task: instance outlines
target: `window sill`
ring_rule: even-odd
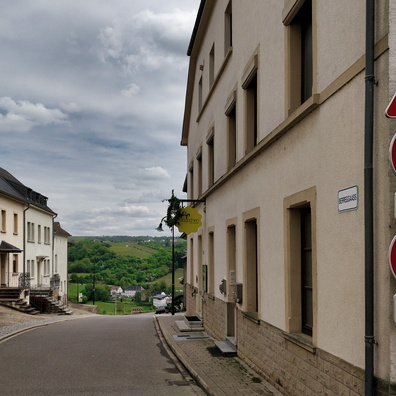
[[[308,336],[301,333],[297,333],[293,334],[285,332],[283,332],[283,335],[285,339],[294,344],[297,345],[311,353],[314,354],[316,353],[316,347],[312,344],[311,337]]]
[[[258,312],[246,312],[242,311],[242,315],[247,319],[257,324],[260,324],[260,319],[258,317]]]

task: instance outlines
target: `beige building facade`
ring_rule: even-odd
[[[396,89],[396,4],[386,1],[374,1],[374,78],[367,76],[366,2],[359,0],[202,0],[188,51],[190,59],[181,145],[187,146],[187,198],[206,200],[196,205],[203,216],[203,227],[188,236],[187,272],[185,276],[187,314],[202,317],[206,331],[219,340],[229,337],[236,344],[238,355],[286,395],[327,395],[396,394],[396,325],[393,319],[393,296],[396,292],[396,282],[389,268],[389,245],[396,232],[395,209],[396,177],[389,160],[389,144],[396,131],[396,121],[385,117],[384,112]],[[374,91],[373,124],[373,275],[367,269],[367,173],[367,83],[371,79]],[[372,279],[374,305],[368,314],[368,280]],[[367,318],[374,316],[373,336],[367,332]],[[367,348],[372,351],[372,360],[367,355]]]

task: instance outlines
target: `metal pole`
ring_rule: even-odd
[[[366,50],[365,101],[364,164],[364,203],[365,237],[365,396],[372,396],[374,388],[374,347],[375,343],[374,332],[374,217],[373,194],[373,163],[374,121],[374,86],[375,82],[374,69],[374,19],[375,7],[374,0],[366,0]]]
[[[93,305],[95,305],[95,291],[96,275],[95,277],[96,273],[96,267],[94,263],[93,283]]]
[[[172,227],[172,297],[171,310],[173,316],[175,312],[175,260],[174,233],[174,224]]]

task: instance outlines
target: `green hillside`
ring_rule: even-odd
[[[133,242],[110,242],[110,249],[116,253],[123,256],[131,256],[139,258],[143,258],[148,257],[157,251],[157,250],[150,247]]]

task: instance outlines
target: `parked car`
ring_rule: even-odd
[[[156,314],[169,313],[171,309],[166,303],[159,304],[156,308],[155,312]]]

